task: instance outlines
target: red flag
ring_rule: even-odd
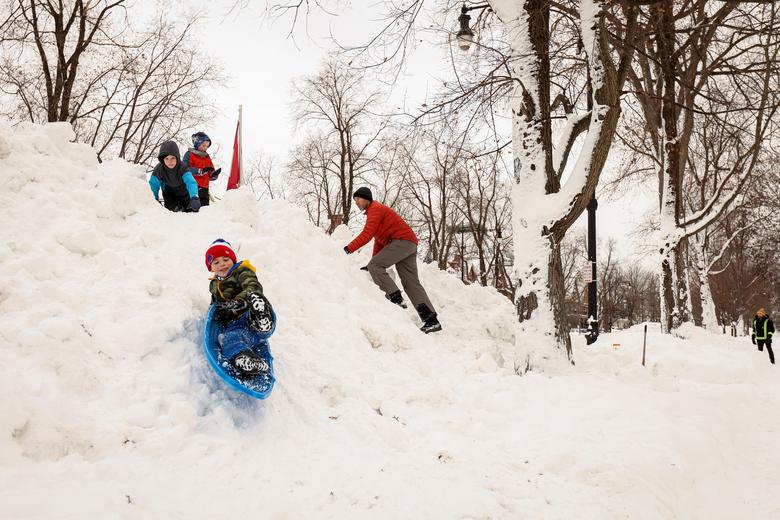
[[[227,190],[234,189],[239,187],[241,174],[240,169],[240,118],[236,128],[236,129],[236,130],[230,175],[227,186]]]

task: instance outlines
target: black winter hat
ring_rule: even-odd
[[[369,202],[373,201],[373,199],[372,194],[370,189],[366,187],[360,187],[354,192],[353,197],[353,198],[358,197],[362,198],[369,201]]]

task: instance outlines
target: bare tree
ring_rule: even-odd
[[[310,220],[318,227],[329,226],[333,215],[337,214],[341,203],[339,192],[340,187],[336,181],[337,177],[334,171],[334,158],[338,153],[321,134],[313,134],[305,139],[294,151],[292,158],[287,166],[286,178],[291,187],[293,197],[296,203],[303,205],[306,209]]]
[[[119,18],[120,1],[112,3],[101,2],[84,4],[80,1],[54,6],[46,2],[33,1],[28,3],[15,2],[16,9],[4,25],[2,47],[5,58],[0,64],[0,90],[12,99],[11,110],[5,115],[17,120],[45,121],[62,120],[71,123],[79,141],[87,142],[95,148],[99,159],[118,156],[135,163],[154,162],[159,142],[178,136],[210,119],[214,108],[208,97],[208,89],[224,83],[224,74],[195,44],[193,37],[198,20],[195,16],[172,22],[159,15],[149,29],[133,28],[129,18]],[[20,68],[18,58],[34,51],[41,57],[40,62],[26,60]],[[92,36],[82,34],[82,30],[95,31]],[[49,76],[58,76],[50,85]]]
[[[618,313],[618,295],[621,289],[619,281],[620,277],[619,269],[615,252],[616,243],[614,239],[610,238],[607,242],[604,250],[600,256],[602,259],[598,268],[598,292],[599,308],[601,312],[600,321],[600,326],[606,331],[610,331]]]
[[[663,329],[668,331],[691,317],[686,271],[689,238],[709,226],[727,212],[756,166],[762,143],[777,109],[775,68],[777,63],[777,23],[774,4],[759,4],[752,2],[727,2],[717,3],[695,0],[679,3],[663,0],[642,9],[642,22],[648,29],[638,48],[637,58],[629,73],[629,80],[646,124],[634,127],[646,130],[646,137],[635,141],[644,147],[645,164],[654,162],[659,184],[660,246],[660,275]],[[685,197],[690,173],[689,156],[696,146],[694,129],[704,121],[718,119],[729,144],[719,166],[728,165],[706,198],[687,211]]]
[[[378,152],[372,170],[372,174],[367,177],[368,182],[376,188],[376,198],[400,213],[408,213],[407,208],[408,204],[405,192],[417,153],[415,149],[420,140],[415,138],[414,130],[405,125],[391,125],[378,140]]]
[[[72,96],[81,65],[90,51],[101,46],[117,46],[116,38],[122,35],[122,19],[125,15],[125,0],[101,0],[95,1],[73,0],[66,2],[51,2],[39,0],[5,0],[11,14],[2,21],[3,46],[16,46],[22,54],[26,48],[35,53],[38,63],[34,74],[21,74],[26,77],[26,81],[10,80],[10,86],[17,88],[19,96],[32,119],[37,122],[39,111],[43,113],[45,122],[69,121],[73,103]],[[10,63],[5,63],[1,74],[15,76],[18,70],[6,68]]]
[[[141,45],[124,60],[125,74],[117,96],[94,97],[91,101],[91,111],[82,113],[76,127],[85,135],[90,136],[92,144],[97,147],[99,156],[109,152],[136,163],[147,163],[155,157],[158,144],[163,141],[209,121],[214,112],[214,106],[208,97],[208,91],[224,83],[224,72],[199,50],[192,38],[197,22],[196,17],[174,23],[159,17],[155,27],[145,34]]]
[[[244,181],[250,188],[258,199],[285,199],[287,195],[287,188],[279,170],[277,162],[274,157],[269,156],[263,153],[258,153],[249,159],[246,171],[244,174]]]
[[[329,140],[335,153],[331,160],[332,164],[328,169],[333,175],[332,184],[338,189],[332,195],[334,199],[333,212],[341,215],[345,224],[350,220],[352,194],[357,180],[369,173],[374,166],[377,151],[375,145],[387,123],[381,120],[377,123],[372,111],[378,104],[380,96],[378,91],[365,93],[362,87],[363,79],[357,72],[348,68],[336,56],[330,56],[317,74],[296,82],[295,87],[297,98],[295,106],[295,117],[303,124],[313,125],[325,131],[324,137]]]
[[[481,285],[488,286],[488,279],[498,258],[497,238],[501,238],[501,227],[499,205],[501,201],[501,191],[507,188],[501,181],[503,171],[501,157],[498,153],[466,158],[463,162],[463,168],[455,184],[459,193],[459,210],[469,228],[478,261],[478,278]]]
[[[432,260],[436,262],[439,269],[447,269],[458,228],[466,222],[458,210],[460,203],[456,180],[462,173],[462,163],[465,157],[470,155],[465,145],[468,134],[468,130],[458,126],[458,121],[454,117],[451,121],[442,120],[428,126],[420,127],[418,135],[420,142],[415,148],[416,155],[410,165],[411,169],[406,186],[409,200],[415,211],[413,221],[420,234],[428,246]],[[466,253],[461,250],[460,257]]]

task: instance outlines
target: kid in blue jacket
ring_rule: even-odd
[[[159,192],[162,188],[163,203],[165,207],[171,211],[181,211],[198,212],[201,206],[198,194],[198,186],[192,174],[186,170],[181,161],[178,145],[173,141],[166,141],[160,147],[158,158],[159,162],[154,169],[149,181],[150,186],[155,199],[159,200]]]

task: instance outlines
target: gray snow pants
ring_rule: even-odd
[[[433,313],[435,310],[425,290],[420,283],[417,268],[417,245],[413,242],[405,240],[393,240],[368,262],[367,268],[373,280],[387,296],[399,290],[397,286],[387,272],[388,267],[395,265],[399,277],[404,290],[415,308],[419,305],[424,303]]]

